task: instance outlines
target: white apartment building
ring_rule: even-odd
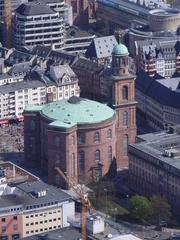
[[[24,47],[32,47],[36,45],[53,46],[54,49],[59,49],[63,47],[64,41],[64,30],[63,26],[64,24],[63,19],[58,12],[55,11],[45,4],[37,2],[31,2],[29,3],[22,4],[16,9],[13,21],[13,43],[14,47],[20,49]]]
[[[8,120],[13,118],[21,120],[23,119],[22,114],[26,105],[31,104],[42,104],[63,99],[67,99],[73,96],[79,96],[79,89],[77,76],[75,74],[68,65],[60,65],[56,66],[50,66],[50,71],[39,76],[38,73],[30,73],[27,79],[21,78],[21,80],[13,78],[7,78],[7,74],[4,74],[5,78],[0,80],[0,122],[8,121]],[[9,84],[6,82],[9,81]]]

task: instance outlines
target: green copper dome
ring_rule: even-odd
[[[25,108],[25,112],[38,111],[39,111],[41,115],[48,119],[52,121],[50,124],[52,126],[57,126],[65,128],[68,128],[73,126],[77,124],[90,124],[99,123],[110,119],[114,117],[115,115],[115,111],[106,105],[98,102],[74,96],[67,100],[62,100],[55,102],[50,103],[41,105],[40,107],[35,105],[29,105]]]
[[[115,55],[128,55],[129,54],[128,50],[126,46],[120,43],[121,44],[117,44],[113,49],[112,53]]]

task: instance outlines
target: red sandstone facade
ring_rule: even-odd
[[[93,124],[81,124],[68,129],[51,126],[49,125],[49,121],[37,112],[25,113],[24,115],[25,155],[26,163],[33,165],[39,165],[44,173],[48,175],[48,182],[51,184],[61,185],[65,186],[65,182],[60,178],[55,168],[58,167],[69,176],[71,176],[76,182],[87,182],[96,181],[109,172],[111,164],[116,157],[116,115],[106,121]],[[32,126],[32,121],[35,124]]]
[[[10,240],[21,239],[23,235],[22,222],[22,215],[17,215],[13,214],[11,215],[6,215],[0,216],[0,239],[6,240]]]
[[[48,176],[49,183],[59,185],[62,181],[55,170],[55,167],[59,167],[69,176],[74,177],[77,182],[88,182],[93,180],[97,181],[102,176],[106,175],[110,169],[113,159],[115,159],[118,168],[128,167],[128,144],[132,144],[135,143],[136,133],[136,116],[135,85],[135,77],[129,74],[128,67],[128,52],[123,55],[114,53],[113,52],[112,61],[112,71],[110,75],[103,78],[103,85],[106,89],[105,93],[110,105],[116,110],[116,116],[106,121],[95,124],[86,124],[66,129],[62,129],[50,126],[48,121],[39,114],[39,112],[29,113],[24,112],[24,119],[25,125],[24,129],[25,143],[25,159],[27,163],[38,164],[41,168]],[[94,78],[87,77],[88,84],[93,86]],[[31,122],[33,119],[36,127],[32,129]],[[98,75],[95,76],[99,79]]]

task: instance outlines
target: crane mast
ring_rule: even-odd
[[[81,232],[82,240],[86,240],[86,224],[87,210],[90,210],[92,212],[94,211],[93,207],[92,207],[90,202],[86,194],[81,186],[75,184],[72,179],[69,178],[71,177],[66,176],[61,169],[56,167],[55,169],[61,177],[65,180],[69,187],[70,188],[74,191],[73,192],[77,194],[77,195],[80,199],[81,207]]]

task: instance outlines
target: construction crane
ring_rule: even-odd
[[[60,168],[56,167],[55,169],[61,177],[65,180],[68,185],[70,189],[72,189],[74,193],[76,193],[80,200],[81,206],[81,232],[82,240],[86,240],[86,222],[87,212],[89,209],[90,213],[93,213],[94,211],[93,207],[92,207],[87,195],[84,190],[82,186],[76,184],[74,180],[69,177],[65,175],[63,171]]]

